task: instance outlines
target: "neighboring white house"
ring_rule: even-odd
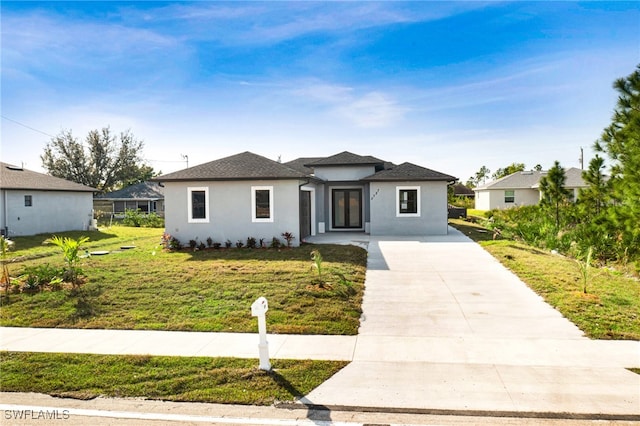
[[[0,163],[0,229],[3,235],[14,236],[22,236],[78,230],[87,230],[91,226],[93,215],[92,207],[93,203],[93,193],[96,189],[66,180],[31,171],[4,163]]]
[[[520,171],[478,187],[474,189],[475,194],[475,209],[482,210],[502,209],[517,206],[538,204],[541,196],[539,188],[540,179],[548,173],[545,171]],[[577,199],[579,190],[587,187],[582,177],[582,170],[577,168],[565,169],[566,182],[564,186],[572,192],[572,199]]]
[[[201,241],[211,238],[217,242],[244,240],[249,237],[270,241],[273,236],[280,238],[283,231],[295,234],[295,245],[307,236],[325,232],[358,231],[378,235],[439,235],[447,233],[447,185],[456,181],[455,177],[408,163],[397,166],[371,156],[361,156],[346,151],[330,157],[302,158],[283,164],[249,152],[242,153],[155,178],[165,186],[165,231],[183,242],[197,238]]]

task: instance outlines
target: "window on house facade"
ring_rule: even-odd
[[[253,186],[251,189],[251,197],[252,219],[253,222],[273,222],[273,186]]]
[[[188,223],[209,223],[209,216],[208,187],[190,187],[188,190]]]
[[[515,191],[513,190],[505,190],[505,203],[514,203],[515,201]]]
[[[397,187],[396,196],[397,194],[396,208],[396,215],[404,217],[420,216],[420,187]]]
[[[24,203],[25,207],[31,207],[32,205],[32,195],[25,195],[24,198]]]

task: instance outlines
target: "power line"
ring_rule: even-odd
[[[7,120],[26,128],[44,135],[53,138],[54,136],[47,133],[38,129],[32,127],[20,122],[2,115],[0,115],[3,119]]]

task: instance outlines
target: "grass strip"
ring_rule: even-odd
[[[144,356],[11,352],[0,352],[0,389],[4,392],[34,392],[79,399],[91,399],[99,396],[114,397],[142,398],[173,401],[260,405],[270,405],[277,401],[290,401],[305,395],[344,367],[348,362],[300,360],[273,360],[273,371],[267,372],[257,369],[258,361],[251,359],[191,357]]]
[[[452,225],[478,243],[504,265],[512,271],[547,302],[580,328],[591,339],[640,340],[640,282],[636,279],[610,268],[594,268],[592,276],[587,285],[587,292],[583,292],[583,283],[578,264],[575,260],[535,248],[512,240],[494,239],[493,233],[476,224],[461,220],[450,220]]]

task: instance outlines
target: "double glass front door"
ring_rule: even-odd
[[[352,228],[355,229],[362,229],[362,189],[356,188],[354,189],[332,189],[332,218],[333,228],[346,229]]]

